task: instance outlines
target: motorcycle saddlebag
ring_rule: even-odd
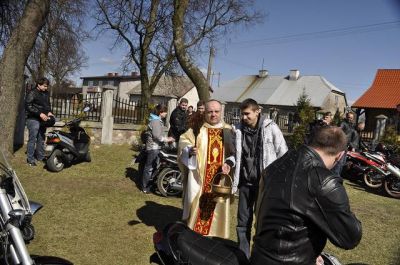
[[[195,232],[188,228],[179,235],[176,243],[178,247],[182,261],[192,265],[241,265],[250,264],[243,252],[234,246],[231,246],[232,242],[225,242],[228,240],[217,238],[211,238],[203,236]]]

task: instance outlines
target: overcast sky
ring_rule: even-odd
[[[335,86],[346,93],[349,102],[356,100],[372,83],[377,69],[387,69],[400,68],[400,0],[338,0],[332,1],[310,0],[257,0],[256,7],[265,12],[266,16],[263,23],[250,28],[239,28],[217,47],[213,70],[215,74],[213,80],[213,88],[218,89],[218,73],[220,73],[220,85],[229,80],[238,78],[242,75],[257,74],[261,67],[268,70],[271,75],[287,75],[291,69],[298,69],[301,75],[322,75]],[[85,43],[86,52],[90,59],[88,67],[75,77],[84,76],[103,75],[109,72],[121,72],[120,65],[123,52],[117,49],[110,51],[112,41],[104,34],[104,38]],[[208,53],[198,60],[199,68],[207,68]]]

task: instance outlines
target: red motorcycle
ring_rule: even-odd
[[[396,198],[400,198],[400,168],[392,162],[398,161],[392,156],[379,152],[372,152],[368,151],[360,152],[354,152],[348,151],[346,164],[344,168],[344,175],[353,179],[361,178],[368,187],[373,188],[379,188],[383,185],[386,192],[389,196]]]
[[[348,151],[347,154],[346,164],[344,168],[344,175],[351,179],[362,179],[367,186],[371,188],[377,188],[381,187],[384,179],[386,175],[391,174],[386,169],[384,155],[379,153],[361,152],[356,152]]]

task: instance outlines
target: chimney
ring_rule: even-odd
[[[300,70],[290,70],[289,79],[290,80],[294,81],[298,80],[300,72],[298,71]]]
[[[114,74],[110,72],[108,73],[107,74],[108,77],[112,77],[113,75]]]
[[[261,69],[263,70],[259,70],[259,75],[258,76],[259,78],[263,78],[267,77],[268,73],[268,70],[267,70]]]
[[[119,75],[118,74],[116,71],[114,74],[115,77]]]
[[[138,77],[139,75],[139,73],[135,71],[133,72],[131,72],[131,76],[134,77]]]

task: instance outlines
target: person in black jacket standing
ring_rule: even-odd
[[[188,129],[187,126],[187,122],[188,116],[186,111],[188,106],[188,101],[186,98],[182,98],[177,108],[171,113],[170,120],[170,129],[168,135],[172,137],[178,142],[179,142],[179,138],[181,134],[182,134]]]
[[[49,85],[49,80],[46,78],[40,78],[37,82],[35,88],[28,92],[25,99],[26,123],[29,133],[29,137],[27,147],[27,162],[29,166],[36,166],[36,160],[42,161],[44,158],[44,144],[46,128],[45,124],[53,115],[51,111],[51,107],[50,102],[49,95],[47,90]]]
[[[257,223],[251,260],[251,265],[260,265],[264,264],[273,265],[287,264],[296,265],[315,265],[317,259],[326,245],[327,239],[339,248],[352,249],[358,245],[362,236],[362,230],[361,223],[351,211],[347,194],[342,182],[342,178],[330,171],[335,164],[343,155],[347,145],[347,139],[341,128],[325,126],[317,130],[309,145],[304,145],[296,150],[291,150],[267,167],[262,176],[264,189],[260,189],[259,199],[257,209]]]

